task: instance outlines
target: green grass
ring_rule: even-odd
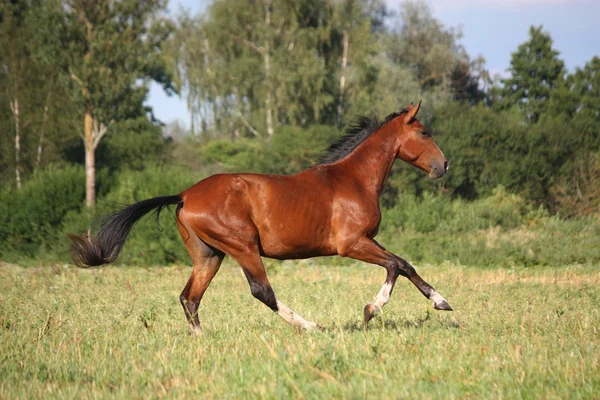
[[[225,264],[206,294],[200,313],[205,332],[197,338],[189,335],[178,296],[190,273],[191,267],[145,268],[108,267],[92,270],[59,267],[25,268],[0,263],[0,398],[152,398],[157,397],[260,398],[600,398],[600,268],[576,266],[557,268],[476,269],[450,265],[417,268],[423,277],[447,298],[456,311],[449,313],[435,311],[407,280],[399,280],[390,302],[367,329],[362,324],[362,307],[375,296],[385,277],[381,268],[358,264],[347,267],[313,266],[305,262],[285,263],[270,271],[270,279],[279,298],[300,314],[326,328],[314,334],[300,334],[251,296],[241,270]]]

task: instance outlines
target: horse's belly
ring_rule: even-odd
[[[268,257],[280,259],[297,258],[306,258],[321,255],[328,255],[332,253],[331,238],[331,191],[317,177],[300,179],[296,176],[270,176],[266,177],[248,176],[244,178],[248,183],[249,187],[247,199],[251,206],[252,221],[258,229],[261,254]]]
[[[307,224],[306,221],[298,225],[291,222],[281,221],[275,226],[271,226],[259,232],[260,238],[261,252],[264,256],[277,259],[295,259],[329,255],[335,254],[330,242],[329,229],[323,224]]]

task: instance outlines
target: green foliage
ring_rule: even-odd
[[[141,171],[129,171],[113,174],[102,170],[98,176],[100,199],[95,209],[91,211],[82,207],[85,195],[84,172],[81,167],[69,166],[65,168],[51,168],[46,171],[37,173],[18,191],[14,189],[4,190],[0,195],[0,259],[28,264],[34,259],[46,262],[68,262],[70,258],[67,234],[85,234],[99,216],[113,211],[117,208],[151,197],[176,194],[186,189],[198,180],[187,168],[156,166],[148,167]],[[172,211],[163,211],[157,224],[154,218],[148,217],[140,222],[128,239],[121,261],[130,263],[149,264],[166,264],[189,259],[176,227]]]
[[[393,207],[384,210],[378,240],[389,249],[414,262],[441,263],[448,260],[467,265],[562,265],[568,263],[595,263],[600,261],[600,222],[597,217],[564,220],[556,216],[549,217],[545,211],[533,207],[521,197],[511,194],[501,187],[495,189],[490,196],[475,201],[455,200],[427,193],[422,196],[404,194],[396,198]],[[150,166],[140,171],[128,171],[110,174],[106,170],[99,173],[100,197],[94,213],[82,206],[84,196],[83,173],[81,168],[72,166],[64,169],[54,168],[36,175],[24,185],[21,191],[7,190],[1,193],[0,212],[0,256],[3,260],[28,264],[40,261],[47,263],[69,262],[67,234],[81,234],[87,232],[97,218],[120,207],[148,198],[179,193],[203,177],[181,167]],[[139,265],[187,264],[189,259],[176,227],[173,211],[164,210],[158,222],[151,215],[142,219],[132,231],[117,263]],[[295,138],[299,144],[295,151],[280,159],[281,163],[289,162],[289,169],[303,169],[316,156],[302,151],[303,138],[290,132],[290,139]],[[265,169],[282,167],[265,162],[247,147],[235,155],[228,154],[228,159]],[[348,264],[336,257],[331,262],[335,264]],[[210,148],[218,148],[218,142],[212,142]],[[266,157],[271,162],[276,158]]]
[[[160,14],[166,7],[166,0],[132,0],[118,1],[108,0],[96,1],[74,0],[65,8],[64,39],[67,43],[63,61],[73,79],[72,86],[72,94],[80,105],[80,115],[89,112],[96,119],[105,125],[109,125],[110,121],[138,117],[145,114],[143,103],[147,94],[150,78],[163,85],[168,90],[172,89],[169,77],[165,70],[164,60],[160,53],[160,46],[172,30],[172,25]]]
[[[239,140],[234,142],[224,141],[213,141],[202,147],[200,151],[203,159],[210,163],[220,163],[226,171],[283,174],[293,174],[301,171],[315,164],[328,146],[340,135],[339,131],[333,127],[322,125],[313,125],[305,129],[291,126],[283,127],[279,130],[272,140],[264,143],[252,139]]]
[[[400,26],[384,38],[385,49],[390,60],[396,65],[410,69],[413,75],[411,82],[418,85],[422,92],[430,95],[432,99],[426,102],[431,105],[435,101],[446,101],[450,98],[469,101],[479,101],[483,96],[483,92],[478,88],[480,79],[485,79],[485,70],[481,67],[482,61],[478,60],[473,63],[460,41],[462,34],[460,28],[445,27],[440,21],[433,17],[433,11],[425,1],[404,1],[400,6],[399,21],[394,21],[394,26]]]
[[[423,198],[407,195],[400,196],[396,205],[383,213],[379,241],[388,248],[407,259],[419,263],[423,262],[437,264],[450,260],[459,264],[485,266],[544,265],[563,265],[573,263],[597,263],[600,259],[600,221],[597,216],[570,220],[563,220],[556,216],[551,217],[542,209],[534,209],[521,197],[507,193],[503,187],[495,189],[492,196],[471,202],[460,200],[450,201],[445,197],[426,194]]]
[[[247,139],[243,139],[233,142],[218,140],[212,141],[200,149],[200,153],[204,161],[211,163],[217,163],[222,166],[225,171],[233,171],[258,172],[266,170],[264,156],[265,151],[263,143]]]
[[[496,227],[506,230],[513,229],[545,214],[535,211],[521,197],[507,193],[503,187],[499,187],[494,190],[492,196],[471,202],[460,200],[451,201],[446,197],[427,193],[422,197],[407,195],[399,196],[395,206],[384,211],[382,222],[382,229],[387,230],[399,229],[423,233],[437,231],[449,234],[474,232]]]
[[[97,150],[96,155],[97,164],[98,168],[108,168],[114,170],[139,170],[150,164],[159,164],[165,161],[168,157],[169,144],[162,136],[161,128],[148,120],[145,116],[129,119],[116,123],[111,129],[111,131],[100,144]]]
[[[87,209],[67,215],[63,224],[62,231],[66,234],[80,234],[86,232],[92,221],[102,215],[112,212],[116,209],[148,198],[160,196],[178,194],[194,184],[200,177],[195,176],[186,168],[180,167],[152,166],[140,171],[127,171],[119,173],[113,179],[117,182],[106,196],[99,199],[94,216],[90,215]],[[151,215],[147,216],[138,223],[128,238],[118,263],[146,265],[161,265],[175,263],[187,263],[189,259],[176,226],[174,208],[170,210],[164,210],[158,221]],[[54,251],[64,259],[68,259],[68,242],[65,237],[61,243],[57,245]]]
[[[512,54],[511,76],[490,91],[483,59],[471,59],[460,42],[461,30],[443,25],[424,1],[404,2],[397,18],[387,12],[381,0],[340,1],[318,0],[253,2],[248,0],[216,0],[199,16],[179,15],[176,28],[163,14],[165,0],[88,1],[30,0],[0,3],[0,89],[0,120],[1,132],[0,163],[1,200],[0,256],[7,261],[38,257],[45,261],[68,261],[64,232],[85,233],[96,216],[121,205],[157,195],[177,193],[214,171],[293,174],[311,166],[356,114],[384,116],[414,101],[425,100],[419,117],[434,133],[437,142],[450,161],[450,172],[441,181],[430,181],[419,170],[397,162],[380,203],[386,209],[381,232],[392,248],[405,249],[409,258],[431,262],[454,259],[466,264],[539,265],[598,260],[594,239],[600,195],[598,175],[600,167],[600,57],[567,75],[549,34],[532,26],[529,39]],[[166,233],[156,230],[151,217],[142,221],[129,240],[120,262],[143,264],[175,263],[187,258],[169,213],[165,211],[160,221]],[[177,143],[167,141],[144,103],[152,79],[171,93],[172,89],[167,63],[179,89],[188,96],[193,134]],[[96,151],[99,204],[95,211],[81,211],[82,171],[69,163],[83,164],[82,114],[91,115],[95,127],[110,126]],[[17,168],[25,182],[21,192],[13,190]],[[267,115],[272,115],[275,133],[270,135]],[[549,217],[538,210],[539,206],[559,216]],[[14,143],[20,137],[19,165]],[[527,236],[519,243],[510,234]],[[556,231],[538,230],[542,225]]]
[[[321,121],[324,117],[324,110],[334,101],[331,92],[325,86],[330,75],[327,57],[330,44],[327,40],[327,23],[332,11],[332,4],[326,0],[306,3],[275,1],[264,3],[242,0],[214,1],[207,9],[206,13],[193,18],[183,14],[178,18],[179,27],[166,51],[178,86],[185,89],[194,115],[202,117],[203,131],[210,130],[217,135],[247,132],[247,120],[264,137],[268,136],[266,116],[269,111],[276,122],[295,125],[303,125]]]
[[[459,41],[461,32],[446,27],[433,17],[431,10],[424,2],[406,2],[399,20],[390,21],[384,3],[377,0],[339,1],[310,0],[291,3],[278,0],[258,4],[245,0],[227,0],[212,3],[204,13],[193,18],[182,14],[178,20],[179,27],[167,49],[170,66],[179,86],[188,93],[188,102],[195,117],[202,117],[202,130],[213,136],[257,135],[266,136],[268,113],[271,108],[275,126],[297,125],[302,126],[321,123],[340,126],[351,121],[355,115],[376,112],[384,115],[424,98],[431,106],[454,98],[473,101],[482,98],[478,83],[482,63],[472,63]],[[403,26],[399,32],[390,26]]]
[[[3,69],[0,73],[0,126],[0,184],[11,184],[15,187],[15,169],[19,169],[22,180],[26,180],[33,172],[47,165],[65,163],[62,153],[64,143],[72,134],[72,111],[73,105],[68,93],[65,80],[57,61],[61,46],[60,38],[61,24],[60,14],[61,5],[59,0],[26,0],[22,1],[0,1],[0,65]],[[18,130],[20,143],[19,162],[17,167],[15,145]]]
[[[118,136],[101,143],[96,169],[141,168],[142,163],[165,160],[166,147],[159,126],[152,118],[151,109],[144,105],[151,79],[159,83],[170,93],[174,91],[159,47],[172,30],[172,24],[162,13],[166,7],[166,0],[132,1],[26,0],[15,2],[0,2],[0,90],[8,95],[0,97],[0,126],[9,128],[0,130],[0,141],[15,145],[0,147],[0,183],[16,182],[19,174],[24,181],[32,172],[51,164],[83,163],[83,155],[74,155],[75,150],[82,153],[85,146],[92,154],[102,136],[98,132],[109,126],[107,136]],[[83,135],[87,144],[74,145],[73,140]],[[84,113],[92,123],[84,128],[83,119]]]
[[[519,193],[528,200],[538,204],[542,204],[554,211],[556,206],[555,187],[562,177],[574,175],[572,166],[576,160],[586,160],[600,145],[595,125],[591,119],[582,114],[570,115],[566,112],[543,113],[537,122],[524,125],[520,113],[516,108],[500,113],[481,105],[470,107],[458,104],[453,104],[438,109],[432,125],[433,131],[440,134],[435,139],[450,161],[450,171],[443,184],[456,196],[470,199],[489,195],[495,186],[502,185],[511,191]]]
[[[503,87],[498,91],[501,98],[500,105],[504,108],[509,108],[515,105],[522,109],[529,121],[536,122],[545,110],[546,104],[553,90],[560,86],[563,81],[565,73],[564,62],[558,58],[558,51],[552,48],[552,40],[549,34],[542,31],[542,26],[536,27],[532,26],[529,31],[530,39],[519,46],[518,50],[512,54],[510,72],[512,77],[502,80]]]
[[[41,256],[43,244],[51,245],[60,238],[57,229],[61,224],[64,217],[69,213],[80,208],[85,195],[84,174],[82,167],[70,166],[61,169],[51,167],[45,171],[34,174],[23,186],[21,190],[11,189],[3,191],[0,195],[0,258],[5,259],[12,259],[16,257],[28,257]]]

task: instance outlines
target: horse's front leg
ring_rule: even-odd
[[[451,311],[452,309],[446,300],[430,285],[421,278],[412,266],[408,262],[388,251],[373,240],[366,237],[362,237],[351,247],[345,251],[343,255],[352,258],[362,261],[383,266],[387,271],[387,275],[386,280],[379,292],[374,303],[367,304],[364,309],[364,319],[367,324],[381,309],[384,305],[388,303],[396,281],[397,277],[401,275],[409,279],[419,290],[422,294],[433,302],[433,307],[438,310],[444,310]]]

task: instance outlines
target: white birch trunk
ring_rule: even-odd
[[[45,131],[46,125],[47,125],[49,105],[51,91],[49,90],[46,102],[44,109],[43,119],[41,129],[37,150],[35,169],[38,169],[41,163]]]
[[[16,185],[17,189],[21,189],[21,182],[20,149],[20,117],[19,102],[16,87],[15,92],[14,99],[9,101],[10,108],[13,115],[14,122],[15,126],[15,173]]]
[[[16,185],[17,189],[21,189],[21,180],[20,149],[20,118],[19,103],[18,98],[15,94],[15,98],[11,105],[13,113],[15,125],[15,171]]]
[[[343,51],[341,67],[340,85],[337,112],[337,126],[339,127],[341,124],[343,113],[343,107],[345,87],[346,74],[347,66],[347,62],[349,43],[349,32],[347,28],[343,32]]]
[[[265,22],[266,28],[264,52],[263,54],[265,70],[266,92],[265,98],[266,116],[266,126],[268,138],[272,137],[274,133],[272,112],[271,83],[270,60],[270,42],[271,6],[271,1],[267,0],[265,3]]]
[[[95,154],[93,120],[92,113],[88,111],[85,115],[84,120],[84,135],[85,159],[86,189],[86,207],[94,207],[96,195],[95,190]]]

